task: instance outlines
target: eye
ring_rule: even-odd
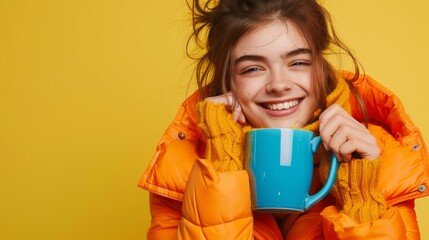
[[[292,66],[300,67],[309,66],[311,65],[311,62],[306,60],[298,60],[300,61],[295,61],[290,64]]]
[[[256,72],[258,72],[262,71],[262,68],[254,66],[246,68],[239,73],[241,74],[248,74]]]

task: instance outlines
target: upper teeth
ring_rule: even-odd
[[[267,104],[268,109],[273,110],[285,110],[295,106],[299,104],[298,100],[293,100],[291,101],[282,103],[272,104]]]

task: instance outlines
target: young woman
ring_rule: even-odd
[[[205,50],[196,67],[196,77],[201,89],[183,103],[176,117],[161,139],[155,154],[139,185],[150,192],[152,222],[147,239],[419,239],[420,235],[414,208],[414,199],[428,195],[429,173],[428,154],[420,133],[410,120],[396,96],[367,76],[360,74],[354,57],[335,35],[328,14],[316,0],[232,0],[204,1],[194,0],[192,5],[195,37]],[[325,180],[329,166],[324,153],[332,151],[340,162],[336,183],[330,194],[307,212],[286,214],[251,212],[249,179],[243,168],[243,149],[244,132],[252,128],[291,127],[308,129],[321,136],[325,150],[316,155],[314,162],[315,167],[312,190],[316,191]],[[349,55],[355,64],[355,73],[335,71],[324,57],[333,46]]]

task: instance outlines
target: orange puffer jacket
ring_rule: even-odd
[[[196,117],[195,106],[201,97],[196,93],[187,99],[180,108],[173,122],[168,128],[160,141],[155,154],[138,185],[150,192],[150,206],[152,221],[148,234],[149,239],[283,239],[273,214],[251,212],[250,193],[247,173],[243,171],[220,173],[215,172],[211,163],[200,158],[205,148],[200,130],[196,127]],[[401,103],[395,95],[367,76],[362,76],[354,85],[364,100],[368,113],[371,131],[377,139],[382,152],[381,157],[379,187],[387,200],[388,210],[381,218],[371,223],[359,224],[339,211],[334,205],[333,197],[327,197],[295,221],[287,236],[288,239],[419,239],[420,236],[414,209],[414,199],[429,195],[429,174],[428,153],[420,132],[405,112]],[[356,98],[351,96],[352,116],[363,122],[363,116]],[[351,75],[344,71],[343,76],[347,80]]]

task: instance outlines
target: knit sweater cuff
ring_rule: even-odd
[[[378,219],[385,213],[387,206],[383,195],[379,189],[377,189],[377,185],[379,177],[379,166],[380,162],[379,159],[375,160],[357,159],[353,159],[349,162],[340,164],[338,171],[337,182],[336,182],[343,208],[341,212],[353,218],[360,223],[367,223]]]
[[[215,166],[216,170],[220,172],[242,170],[243,168],[243,153],[242,149],[243,145],[243,137],[242,126],[234,121],[231,113],[227,111],[226,106],[222,104],[218,104],[207,101],[202,101],[197,104],[197,110],[198,126],[201,130],[207,142],[205,157],[208,160],[212,161]]]

